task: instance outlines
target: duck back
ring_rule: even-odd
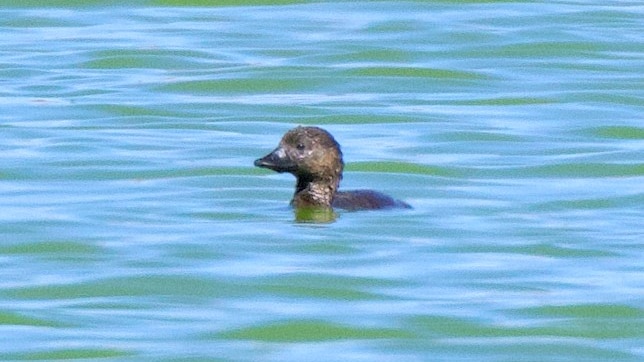
[[[356,210],[371,210],[393,208],[411,208],[411,206],[403,201],[397,200],[389,196],[379,192],[371,190],[354,190],[350,191],[340,191],[336,193],[332,203],[333,207],[351,211]]]

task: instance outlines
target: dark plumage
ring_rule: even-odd
[[[411,208],[405,202],[394,199],[384,194],[370,190],[338,191],[344,165],[339,144],[335,140],[332,135],[325,130],[317,127],[304,127],[300,126],[289,131],[284,135],[276,149],[267,155],[255,161],[254,166],[266,168],[279,172],[289,172],[297,178],[296,188],[291,204],[296,208],[339,208],[347,210],[357,210],[380,209],[396,207]]]

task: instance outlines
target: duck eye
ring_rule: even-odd
[[[305,145],[302,143],[298,143],[296,146],[297,150],[302,151],[305,149]]]

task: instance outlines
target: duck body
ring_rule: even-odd
[[[394,208],[411,208],[411,206],[404,202],[393,198],[385,194],[372,190],[353,190],[349,191],[341,191],[337,192],[333,200],[332,205],[335,208],[345,209],[350,211],[359,210]]]
[[[287,172],[292,174],[297,178],[296,189],[290,204],[297,209],[304,208],[338,208],[348,210],[372,210],[398,207],[403,208],[411,208],[408,204],[376,191],[370,190],[338,191],[344,165],[340,146],[330,133],[320,127],[304,127],[300,126],[289,131],[283,136],[277,148],[270,153],[254,162],[254,166],[270,169],[279,173]]]

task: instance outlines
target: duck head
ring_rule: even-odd
[[[342,153],[340,147],[331,134],[323,129],[316,127],[304,127],[300,126],[289,131],[282,138],[277,148],[270,153],[254,162],[255,166],[269,169],[282,173],[287,172],[293,174],[297,179],[296,191],[292,203],[295,207],[308,206],[315,206],[330,207],[332,201],[341,180],[343,167]]]
[[[262,158],[255,160],[254,165],[258,167],[267,168],[280,173],[287,172],[299,178],[304,178],[313,181],[332,178],[340,179],[343,168],[342,154],[339,145],[327,131],[317,127],[304,127],[300,126],[287,132],[281,140],[277,148]]]

